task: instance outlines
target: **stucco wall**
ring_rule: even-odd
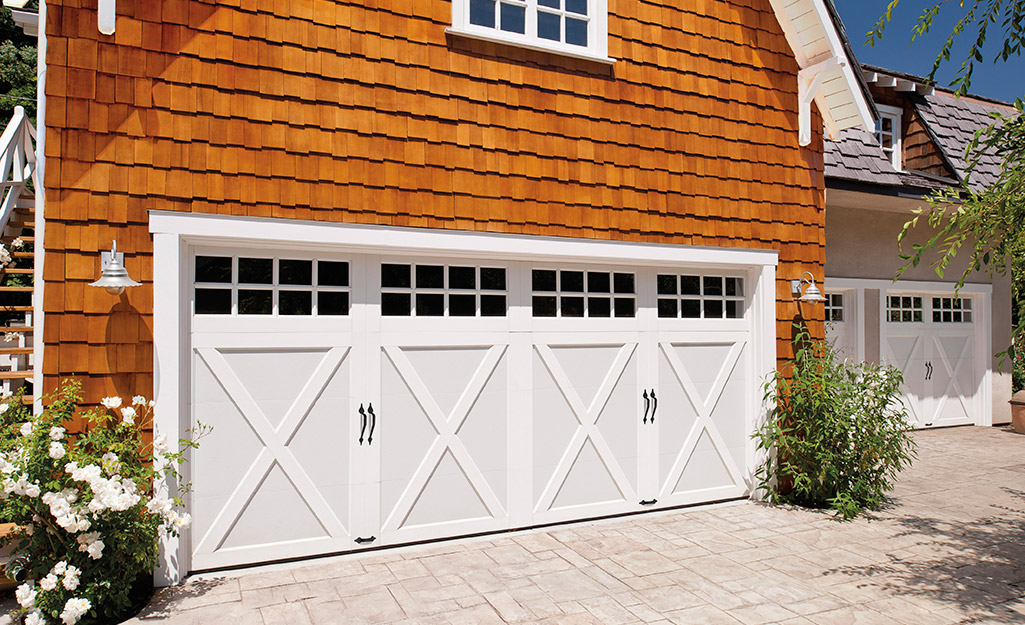
[[[832,278],[856,278],[892,280],[903,263],[898,256],[897,237],[911,215],[904,210],[871,210],[836,205],[831,200],[831,191],[827,191],[826,232],[826,276]],[[990,277],[984,273],[976,273],[968,282],[992,284],[992,343],[994,353],[1004,350],[1010,344],[1011,326],[1011,299],[1009,278],[1005,276]],[[998,360],[993,358],[991,364],[993,375],[993,423],[1006,423],[1011,419],[1007,402],[1011,394],[1011,373],[1008,363],[998,372]],[[962,253],[942,279],[928,263],[923,263],[904,274],[902,280],[941,282],[953,283],[958,279],[967,265],[967,253]],[[911,250],[911,244],[924,242],[931,231],[926,225],[920,225],[904,244],[904,250]],[[864,193],[864,203],[883,206],[896,203]],[[878,343],[878,318],[874,334],[870,330],[866,336],[866,351],[873,340]],[[842,195],[845,205],[854,197],[850,192],[833,194]]]

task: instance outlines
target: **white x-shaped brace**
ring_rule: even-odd
[[[382,526],[382,531],[396,530],[402,527],[432,476],[448,451],[461,469],[475,492],[493,518],[502,518],[507,514],[499,499],[457,434],[494,372],[506,351],[507,345],[494,345],[490,347],[449,414],[440,408],[427,387],[399,346],[384,346],[383,350],[438,434],[428,449],[424,457],[398,501]]]
[[[613,452],[598,429],[596,424],[637,347],[634,342],[621,347],[590,405],[586,407],[569,378],[549,346],[542,344],[535,345],[538,354],[569,406],[579,424],[552,476],[548,482],[535,508],[536,513],[549,510],[588,440],[590,440],[605,468],[613,479],[622,497],[631,500],[636,498],[636,493],[615,457]]]
[[[672,493],[680,479],[698,443],[703,432],[707,432],[717,453],[735,484],[741,484],[743,479],[740,469],[727,449],[725,442],[711,417],[717,404],[747,342],[739,341],[732,345],[718,373],[707,397],[702,398],[679,358],[671,343],[660,342],[660,348],[693,408],[697,417],[662,487],[661,497],[665,497]],[[672,417],[662,416],[663,420]]]
[[[195,548],[195,552],[212,552],[220,547],[275,465],[279,466],[327,534],[333,538],[349,536],[346,528],[287,446],[301,424],[349,351],[349,347],[334,347],[327,351],[276,429],[219,351],[215,348],[196,348],[197,352],[264,446]]]
[[[910,363],[915,354],[921,339],[920,334],[912,337],[914,340],[906,358],[902,362],[897,358],[892,346],[889,341],[885,342],[891,358],[898,366],[900,371],[905,377],[904,385],[906,393],[910,395],[910,388],[907,381],[909,379],[907,374]],[[911,413],[909,421],[911,425],[923,421],[922,407],[912,401],[906,403]],[[919,402],[923,399],[919,397]]]
[[[970,342],[967,338],[962,345],[952,369],[950,365],[950,361],[942,344],[938,337],[934,337],[934,344],[940,355],[940,360],[948,374],[949,378],[943,392],[938,395],[939,398],[938,402],[933,411],[933,420],[939,415],[952,389],[957,393],[958,400],[967,417],[970,413],[965,396],[958,383],[956,376],[962,365],[964,360],[964,356],[969,346]],[[933,392],[933,397],[938,396]]]

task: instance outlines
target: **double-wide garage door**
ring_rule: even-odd
[[[638,267],[626,264],[508,261],[331,253],[284,253],[248,248],[199,248],[189,254],[191,419],[213,427],[191,459],[191,569],[197,570],[477,533],[744,496],[752,457],[750,434],[759,398],[759,384],[752,360],[751,277],[746,268]]]

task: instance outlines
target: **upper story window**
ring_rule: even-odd
[[[884,152],[896,170],[901,172],[902,168],[901,130],[902,126],[901,121],[902,113],[901,109],[883,105],[877,105],[880,114],[876,124],[875,136]]]
[[[451,32],[473,37],[611,63],[607,56],[607,0],[453,0],[453,24]]]

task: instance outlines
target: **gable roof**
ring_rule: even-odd
[[[965,155],[965,150],[977,130],[993,124],[994,120],[991,114],[995,112],[1004,114],[1013,113],[1015,109],[1005,104],[985,101],[971,96],[956,98],[952,93],[937,91],[930,95],[913,99],[913,104],[946,160],[960,180],[964,180],[968,164]],[[976,189],[983,188],[995,182],[999,176],[1002,162],[995,154],[983,154],[970,177],[970,185]]]

